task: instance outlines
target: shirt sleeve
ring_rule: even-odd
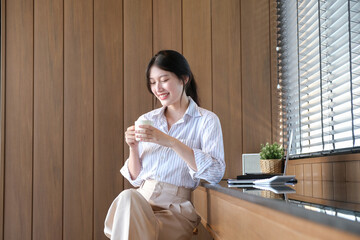
[[[196,163],[197,167],[197,171],[195,171],[188,165],[189,172],[194,181],[196,181],[199,179],[203,179],[211,183],[218,183],[222,178],[225,172],[224,150],[222,133],[220,121],[216,115],[209,118],[205,123],[203,129],[202,127],[200,135],[201,141],[201,149],[193,149]]]
[[[133,180],[131,177],[128,167],[128,163],[129,159],[127,159],[124,165],[121,169],[120,171],[121,173],[130,183],[132,185],[135,187],[139,187],[141,184],[143,180],[140,177],[140,173],[137,178]],[[141,170],[140,171],[141,173]]]

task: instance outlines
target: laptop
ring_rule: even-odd
[[[278,174],[256,173],[251,173],[243,175],[239,175],[236,179],[228,179],[228,184],[257,184],[255,183],[264,184],[279,184],[287,182],[296,181],[295,176],[286,176],[285,173],[286,171],[289,158],[289,154],[290,154],[293,137],[293,130],[291,130],[288,145],[285,162],[284,167],[284,171],[282,174]]]

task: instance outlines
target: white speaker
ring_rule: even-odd
[[[243,174],[250,173],[261,173],[260,162],[260,154],[258,153],[254,154],[242,154],[242,172]]]

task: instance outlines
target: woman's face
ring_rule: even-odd
[[[156,66],[152,66],[150,70],[150,84],[152,92],[160,101],[163,106],[175,105],[181,102],[180,101],[183,89],[183,83],[174,73],[163,70]],[[183,94],[183,97],[187,95]]]

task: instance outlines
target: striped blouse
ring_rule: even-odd
[[[120,171],[125,178],[135,187],[139,187],[144,180],[151,179],[172,184],[178,186],[195,189],[198,185],[201,178],[211,183],[218,183],[223,177],[225,170],[224,152],[222,132],[220,122],[217,116],[212,112],[201,108],[189,97],[190,103],[187,110],[182,118],[178,121],[169,130],[164,112],[166,107],[156,109],[141,116],[139,119],[153,120],[154,127],[175,138],[193,149],[197,168],[196,172],[170,148],[153,143],[143,142],[139,142],[139,152],[141,164],[141,169],[137,178],[132,181],[128,168],[128,159]]]

